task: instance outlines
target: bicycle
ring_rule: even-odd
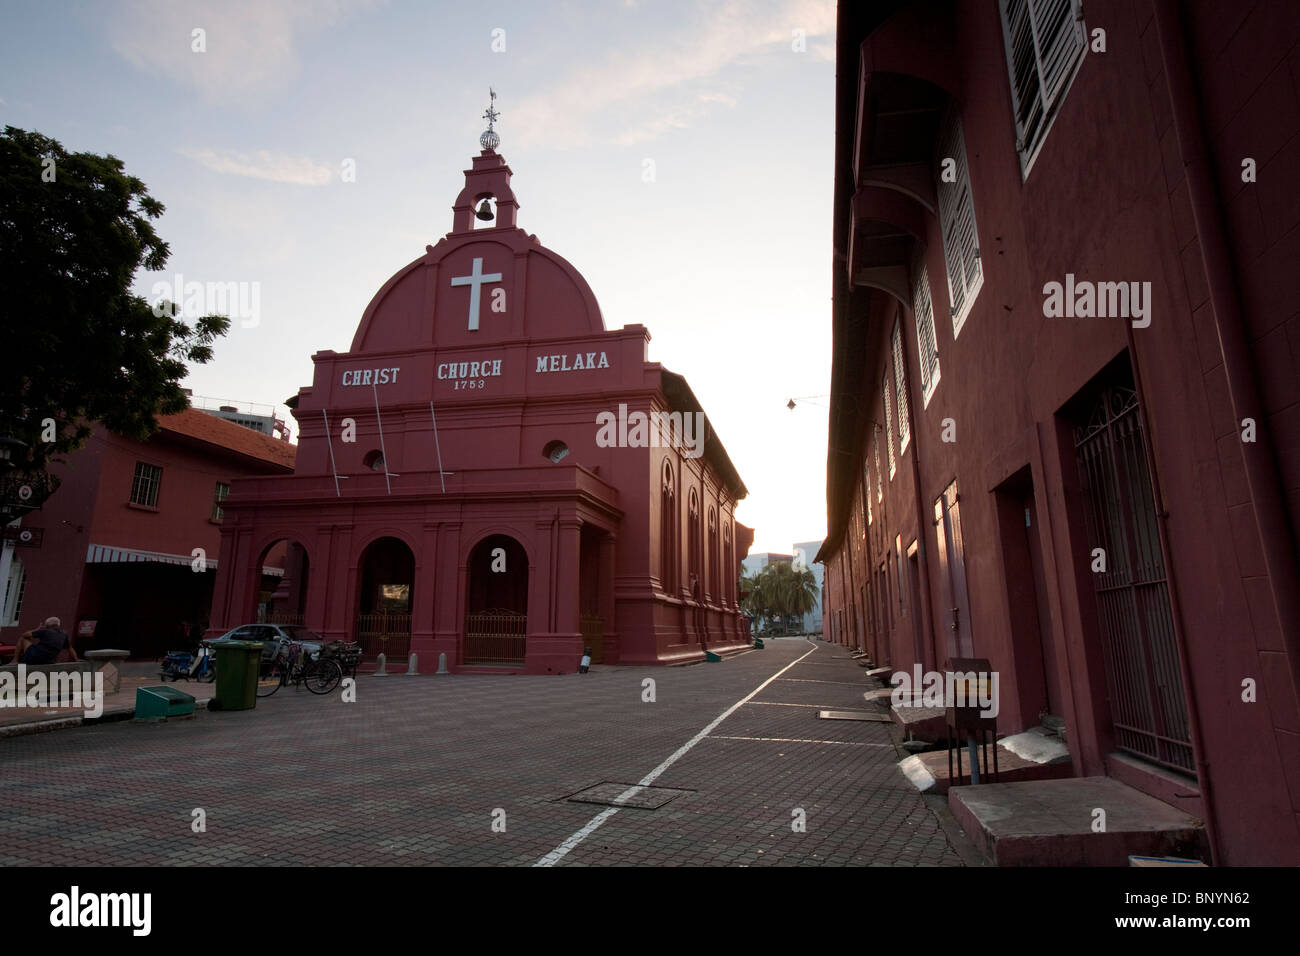
[[[273,658],[261,661],[256,697],[270,697],[286,684],[293,683],[295,687],[305,684],[310,692],[321,695],[331,692],[339,685],[343,676],[341,668],[336,661],[326,658],[314,658],[303,650],[301,643],[295,642],[279,649]]]
[[[355,678],[362,657],[361,644],[356,642],[333,641],[323,645],[320,654],[320,659],[328,659],[336,661],[339,665],[344,676]]]

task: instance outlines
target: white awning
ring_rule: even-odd
[[[102,545],[92,544],[88,546],[86,560],[87,564],[148,562],[190,566],[195,559],[190,555],[181,555]],[[262,570],[265,575],[283,576],[284,568],[264,566]],[[205,558],[207,569],[216,570],[219,562],[214,558]]]

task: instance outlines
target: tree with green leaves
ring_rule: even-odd
[[[787,561],[769,563],[755,575],[742,578],[741,591],[749,590],[748,596],[742,603],[742,608],[753,615],[757,621],[764,621],[783,632],[790,626],[792,618],[801,618],[816,608],[820,595],[814,574],[807,568],[796,569]]]
[[[165,209],[115,156],[67,152],[57,141],[40,134],[6,126],[0,138],[0,282],[5,290],[0,326],[4,372],[0,377],[0,436],[11,451],[10,467],[20,474],[39,475],[53,461],[80,447],[97,424],[132,438],[145,439],[157,430],[157,415],[183,411],[189,404],[180,384],[190,362],[204,364],[212,358],[212,343],[229,329],[229,318],[209,314],[188,325],[171,302],[151,304],[130,291],[137,269],[162,270],[170,250],[151,225]]]

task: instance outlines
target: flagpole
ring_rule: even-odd
[[[431,399],[430,404],[431,415],[433,422],[433,427],[440,479],[442,487],[442,491],[445,495],[445,479],[443,469],[436,423],[436,415],[434,411],[434,405]]]
[[[381,446],[381,455],[383,458],[387,493],[391,496],[391,486],[384,442],[377,391],[377,385],[372,382],[372,389],[374,393],[374,397],[379,435]]]
[[[339,486],[337,469],[332,446],[332,436],[328,422],[327,411],[323,408],[321,409],[324,420],[331,461],[331,465],[336,491],[336,496],[341,497],[341,491]]]

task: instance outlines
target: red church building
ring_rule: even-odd
[[[685,379],[647,360],[648,331],[640,324],[607,331],[594,295],[578,270],[518,226],[510,174],[490,128],[454,205],[452,231],[391,277],[366,308],[348,352],[316,352],[314,381],[291,402],[301,430],[294,474],[234,481],[226,512],[210,634],[259,618],[304,624],[330,638],[355,639],[399,666],[414,652],[420,672],[433,672],[443,653],[451,670],[571,674],[587,646],[597,663],[652,664],[694,660],[748,646],[738,605],[738,567],[753,533],[734,521],[735,504],[748,492]],[[281,541],[290,545],[285,580],[269,603],[259,584],[264,557]]]

